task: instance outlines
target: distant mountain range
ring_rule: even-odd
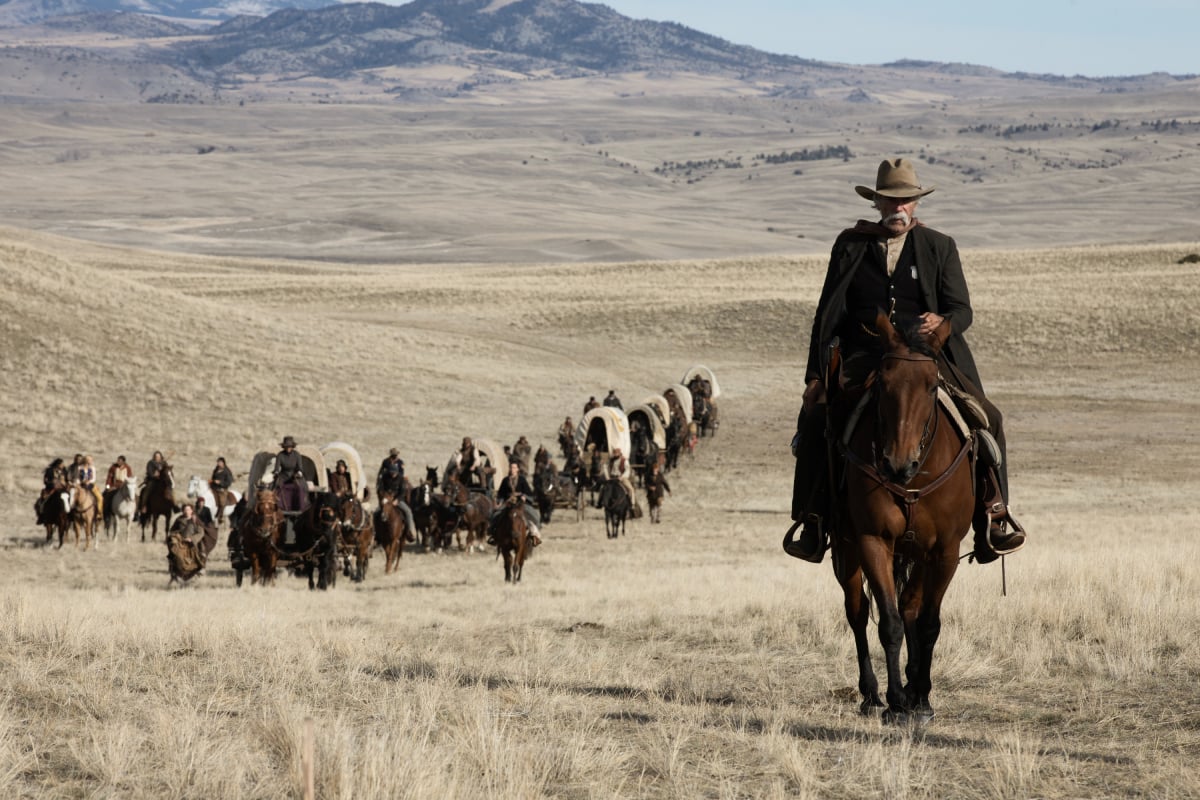
[[[385,66],[467,61],[500,69],[621,71],[668,68],[696,70],[786,68],[813,62],[793,57],[769,54],[676,24],[630,19],[603,5],[566,0],[418,0],[399,6],[371,3],[331,4],[310,0],[280,0],[10,0],[0,6],[0,26],[43,24],[50,29],[165,37],[197,33],[195,23],[220,21],[204,28],[207,38],[164,51],[179,65],[221,73],[300,72],[327,76]]]
[[[313,9],[331,5],[327,0],[215,0],[101,0],[10,0],[0,4],[0,27],[36,24],[52,18],[70,15],[91,14],[134,13],[180,20],[211,21],[225,20],[241,15],[264,16],[285,8]]]
[[[753,81],[762,78],[795,87],[780,91],[809,92],[812,79],[844,83],[850,100],[872,100],[859,83],[844,76],[847,66],[764,52],[674,23],[630,19],[604,5],[573,0],[416,0],[400,6],[377,3],[324,4],[323,0],[10,0],[0,4],[0,47],[8,57],[35,62],[43,80],[23,83],[0,75],[0,94],[40,96],[60,88],[61,62],[84,58],[93,65],[109,65],[115,78],[105,84],[112,96],[136,91],[140,98],[182,103],[249,82],[303,78],[379,80],[373,72],[390,67],[452,67],[438,93],[466,91],[484,83],[633,72],[715,74]],[[1060,76],[1007,75],[985,67],[898,61],[884,69],[985,79],[999,76],[1063,82]],[[76,98],[86,92],[78,82]]]

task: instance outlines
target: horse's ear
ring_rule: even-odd
[[[877,309],[877,316],[875,322],[876,331],[888,342],[888,349],[894,350],[903,348],[905,344],[902,336],[895,328],[892,324],[886,313],[881,309]]]

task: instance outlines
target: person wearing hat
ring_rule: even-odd
[[[296,440],[290,435],[285,437],[280,445],[281,451],[276,455],[273,477],[273,485],[279,496],[280,508],[285,511],[304,511],[309,504],[307,481],[303,471],[303,459],[296,449]]]
[[[909,158],[885,159],[879,166],[874,188],[858,185],[854,190],[878,211],[878,221],[860,220],[836,238],[812,325],[803,398],[792,450],[797,459],[793,490],[792,526],[784,540],[784,549],[792,556],[819,563],[826,548],[824,522],[828,514],[826,415],[823,378],[830,343],[837,338],[842,356],[841,374],[847,386],[862,386],[883,354],[874,325],[879,308],[887,311],[896,328],[914,327],[928,336],[947,320],[953,329],[938,358],[942,377],[979,401],[988,415],[988,429],[1000,452],[999,464],[993,472],[997,485],[979,495],[988,505],[976,513],[974,558],[984,564],[1024,546],[1025,532],[1008,511],[1007,461],[1001,413],[984,396],[975,362],[963,334],[971,325],[973,312],[956,244],[952,238],[923,225],[916,217],[918,203],[935,188],[921,184]]]
[[[607,473],[609,478],[617,480],[620,485],[627,494],[631,504],[631,516],[636,519],[641,517],[642,513],[638,499],[630,478],[631,472],[629,461],[623,453],[621,448],[617,446],[612,449],[607,466]]]
[[[343,459],[338,459],[335,465],[335,469],[329,474],[329,490],[331,494],[340,497],[347,497],[353,495],[354,491],[352,477],[348,470],[347,462]]]
[[[394,505],[405,517],[407,529],[410,533],[415,533],[416,529],[411,509],[407,502],[408,494],[408,485],[405,474],[403,461],[400,457],[400,451],[396,448],[391,448],[388,455],[382,462],[377,476],[376,489],[377,495],[390,494],[395,500]]]
[[[604,407],[614,407],[620,410],[623,410],[623,406],[616,394],[614,389],[610,389],[602,403]]]

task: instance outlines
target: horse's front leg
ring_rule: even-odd
[[[505,573],[505,582],[512,582],[513,578],[513,554],[511,550],[506,547],[502,551]]]
[[[845,614],[854,637],[859,676],[858,688],[862,698],[860,713],[866,715],[876,708],[882,708],[884,704],[878,693],[878,683],[870,658],[867,630],[870,614],[870,603],[862,582],[862,569],[851,547],[837,543],[834,555],[834,569],[843,590]]]
[[[917,643],[909,648],[909,693],[913,702],[913,709],[919,720],[923,722],[933,719],[934,711],[928,700],[931,690],[931,671],[933,654],[941,629],[940,609],[945,593],[958,565],[957,550],[947,551],[930,564],[922,577],[923,595],[919,610],[914,619],[913,629]]]
[[[893,550],[891,541],[875,536],[865,536],[861,544],[862,564],[878,608],[879,620],[879,639],[884,651],[887,673],[886,708],[884,715],[884,722],[903,721],[910,705],[908,695],[904,688],[900,666],[900,653],[904,635],[904,624],[900,612],[892,572]]]

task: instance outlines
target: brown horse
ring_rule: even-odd
[[[360,500],[352,495],[338,496],[334,495],[330,501],[335,505],[339,529],[338,550],[343,560],[343,573],[357,583],[365,580],[371,551],[376,539],[376,532],[371,514],[367,512]],[[353,573],[350,568],[350,556],[354,557]]]
[[[279,555],[276,543],[282,540],[285,523],[284,513],[279,509],[276,494],[264,486],[255,491],[254,501],[240,521],[238,527],[244,556],[250,563],[252,582],[267,585],[274,582]]]
[[[505,572],[505,582],[520,583],[524,563],[531,551],[531,546],[523,499],[513,496],[505,503],[495,524],[494,533],[498,553],[503,557]]]
[[[73,497],[71,502],[70,517],[76,549],[79,545],[81,528],[84,533],[84,551],[88,550],[95,535],[99,519],[99,511],[95,496],[91,490],[76,483],[73,488]]]
[[[446,496],[436,490],[438,482],[435,468],[427,468],[427,479],[408,492],[408,503],[413,514],[416,533],[420,538],[422,549],[427,553],[434,547],[443,548],[443,531],[451,514]],[[445,537],[447,542],[450,534],[446,533]]]
[[[863,713],[882,705],[870,659],[866,630],[871,608],[863,584],[864,575],[878,609],[880,641],[885,653],[887,674],[885,722],[905,722],[911,717],[921,724],[934,716],[929,702],[932,656],[941,628],[940,605],[958,566],[960,543],[971,524],[974,505],[973,438],[962,436],[938,401],[938,355],[950,332],[950,322],[944,323],[927,342],[914,334],[900,335],[882,312],[875,322],[886,348],[882,360],[864,392],[839,391],[840,361],[834,354],[828,379],[831,422],[837,416],[834,430],[844,431],[838,448],[844,461],[844,491],[836,501],[832,523],[834,572],[844,591],[845,611],[855,637]],[[907,643],[906,685],[900,673],[900,643]]]
[[[379,508],[376,513],[379,520],[374,532],[375,542],[383,548],[386,561],[384,574],[390,574],[396,569],[403,552],[403,543],[416,541],[414,532],[407,530],[405,518],[402,512],[396,506],[397,499],[390,491],[379,494]]]
[[[277,493],[261,486],[255,493],[254,504],[240,521],[241,547],[251,564],[252,581],[266,585],[273,584],[278,567],[281,561],[296,573],[307,575],[309,588],[330,589],[336,582],[337,543],[339,526],[335,496],[326,493],[316,494],[308,509],[292,518],[294,541],[289,543],[286,539],[288,516],[280,507]],[[314,581],[314,570],[320,577]]]
[[[446,493],[453,531],[457,534],[459,550],[483,550],[486,542],[488,525],[493,509],[493,502],[483,494],[471,492],[452,474],[446,485]],[[461,533],[466,530],[465,546]]]
[[[163,518],[164,538],[171,521],[171,515],[181,510],[174,500],[173,489],[174,485],[173,472],[171,465],[164,462],[159,478],[150,481],[144,489],[143,505],[146,510],[141,520],[141,540],[145,542],[145,530],[148,522],[151,525],[151,541],[156,540],[159,516]]]

